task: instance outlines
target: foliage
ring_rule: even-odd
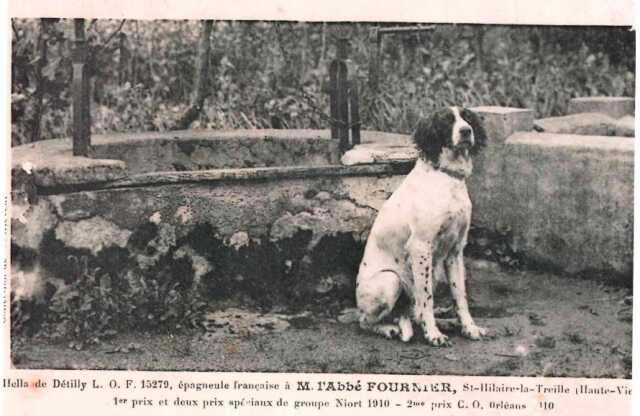
[[[113,275],[98,268],[92,268],[85,257],[74,259],[79,269],[74,280],[69,286],[55,292],[48,302],[46,316],[34,322],[29,322],[33,313],[47,306],[16,301],[12,302],[12,331],[24,333],[35,332],[39,335],[54,339],[71,341],[70,345],[77,349],[82,349],[86,343],[97,343],[122,331],[131,330],[173,331],[199,326],[206,305],[196,286],[182,287],[180,281],[160,271],[149,272],[145,273],[135,269],[124,276]]]
[[[513,234],[510,228],[501,228],[492,230],[472,225],[469,231],[468,242],[464,254],[473,258],[482,259],[497,263],[506,269],[521,269],[527,266],[526,259],[514,240]]]
[[[633,33],[624,28],[556,28],[450,25],[437,25],[433,32],[385,36],[381,50],[380,87],[376,95],[369,88],[370,23],[349,24],[351,75],[359,85],[363,128],[408,133],[420,116],[444,105],[499,105],[534,108],[539,117],[563,114],[571,97],[593,95],[634,95],[634,72],[635,62]],[[210,93],[203,112],[191,127],[201,129],[254,128],[328,128],[327,66],[335,51],[336,36],[332,23],[232,22],[219,21],[214,23],[210,61]],[[193,91],[199,30],[198,21],[132,21],[92,20],[87,29],[91,55],[93,132],[166,130],[175,123],[187,106]],[[13,145],[30,142],[34,123],[34,106],[39,86],[44,89],[41,139],[70,136],[70,102],[72,21],[61,19],[43,24],[37,20],[12,20],[14,32],[12,44],[12,140]],[[39,62],[38,37],[42,33],[48,44],[46,62]]]
[[[560,115],[565,112],[570,98],[579,96],[602,95],[633,95],[634,74],[622,66],[612,67],[607,55],[601,52],[593,54],[584,43],[576,50],[567,53],[558,45],[544,52],[536,51],[530,43],[517,39],[512,35],[524,35],[515,28],[490,28],[493,39],[485,39],[485,50],[481,53],[469,42],[459,41],[449,47],[432,48],[417,47],[416,58],[422,65],[403,65],[401,60],[390,60],[383,67],[383,73],[387,80],[382,86],[381,94],[370,103],[369,124],[373,129],[410,131],[417,118],[440,107],[455,104],[468,106],[481,105],[493,105],[534,108],[538,117]],[[443,27],[436,30],[432,38],[456,37],[451,28]],[[488,64],[482,65],[481,59]]]

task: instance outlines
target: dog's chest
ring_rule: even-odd
[[[441,208],[442,212],[437,214],[441,221],[436,221],[437,231],[442,238],[451,237],[449,238],[460,239],[466,231],[469,225],[471,213],[471,204],[465,187],[456,187],[451,190],[450,197],[446,199]]]
[[[440,225],[436,236],[436,240],[441,240],[455,242],[462,240],[464,238],[469,225],[470,209],[462,202],[451,205],[450,209],[445,212],[444,218]]]
[[[435,251],[446,254],[464,245],[471,217],[471,202],[464,181],[459,181],[438,176],[437,180],[432,182],[429,190],[425,193],[419,208],[420,214],[419,225],[425,233],[425,237],[435,242]]]

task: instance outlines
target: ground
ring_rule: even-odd
[[[631,290],[604,285],[597,282],[539,272],[502,270],[495,264],[484,261],[469,261],[469,268],[473,315],[479,324],[491,328],[495,337],[481,341],[472,341],[461,337],[457,329],[448,330],[453,346],[446,348],[429,347],[417,336],[407,344],[361,331],[356,323],[339,319],[340,309],[321,312],[302,312],[294,315],[255,313],[242,307],[215,311],[209,314],[208,329],[179,334],[122,334],[79,351],[68,347],[68,343],[52,343],[44,340],[17,338],[13,340],[13,361],[16,368],[102,369],[287,372],[435,374],[630,378],[631,372]]]

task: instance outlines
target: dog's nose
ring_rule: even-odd
[[[472,131],[471,127],[467,126],[463,126],[459,128],[459,132],[462,139],[469,139],[471,135]]]

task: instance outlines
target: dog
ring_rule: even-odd
[[[438,328],[434,313],[434,282],[448,280],[463,335],[475,341],[487,335],[487,330],[476,325],[470,314],[465,285],[465,268],[463,260],[463,250],[467,241],[472,209],[465,181],[472,171],[472,158],[486,143],[486,134],[478,116],[467,108],[451,107],[436,112],[428,118],[419,121],[412,137],[419,154],[416,164],[398,188],[382,206],[370,232],[358,273],[356,287],[356,300],[361,328],[391,338],[398,336],[405,343],[413,337],[413,321],[421,326],[427,343],[434,346],[449,346],[449,339]],[[402,293],[407,296],[409,306],[393,313],[400,317],[388,323]]]

